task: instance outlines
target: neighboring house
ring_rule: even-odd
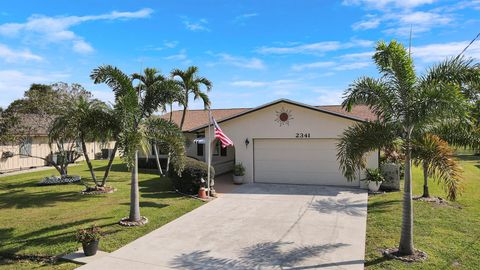
[[[47,165],[45,161],[37,157],[47,158],[50,157],[52,152],[54,153],[58,151],[57,145],[53,144],[51,149],[48,142],[48,130],[51,120],[50,120],[33,115],[26,115],[20,118],[19,126],[22,126],[22,134],[29,134],[27,135],[21,136],[20,142],[0,145],[0,173],[28,169]],[[99,142],[90,142],[86,143],[90,159],[102,157],[101,156],[102,149],[109,149],[113,148],[114,142],[103,144]],[[79,143],[74,142],[75,146],[71,144],[77,151],[82,152],[82,150]],[[29,155],[36,157],[20,156],[17,154]],[[85,159],[82,155],[77,161],[81,161]],[[13,157],[7,157],[10,153],[14,153]],[[65,149],[70,148],[69,145],[64,145]]]
[[[215,109],[211,110],[212,115],[217,121],[222,130],[233,140],[235,146],[222,149],[217,139],[214,143],[212,159],[212,164],[215,168],[217,175],[226,172],[231,171],[235,163],[242,163],[246,169],[245,179],[247,182],[332,185],[349,186],[359,186],[360,174],[356,181],[347,182],[340,171],[336,155],[337,151],[336,146],[338,139],[346,128],[356,123],[375,119],[375,115],[365,106],[355,106],[351,112],[347,112],[339,106],[313,106],[285,99],[281,99],[255,108],[223,109]],[[207,152],[204,144],[198,144],[193,141],[208,141],[208,112],[204,110],[188,110],[183,131],[188,140],[187,147],[187,156],[206,161]],[[368,168],[378,168],[378,152],[368,154]],[[182,111],[173,111],[172,116],[172,122],[180,123]],[[170,120],[170,112],[160,117]]]

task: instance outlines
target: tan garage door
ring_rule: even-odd
[[[336,159],[336,139],[254,139],[254,182],[265,183],[310,184],[323,185],[358,186],[358,181],[353,182],[349,182],[344,178],[339,169],[339,165]]]

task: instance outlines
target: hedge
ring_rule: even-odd
[[[198,193],[200,186],[200,179],[203,178],[206,182],[207,176],[207,166],[208,166],[205,162],[197,160],[187,157],[185,161],[185,166],[183,171],[180,176],[173,172],[174,170],[170,168],[170,176],[175,188],[180,192],[193,195]],[[213,179],[215,175],[215,169],[210,165],[210,170],[211,178]]]

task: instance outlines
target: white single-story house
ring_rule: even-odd
[[[56,144],[49,145],[48,132],[48,128],[52,121],[35,115],[25,115],[20,118],[22,129],[28,130],[27,135],[23,136],[21,140],[4,144],[0,144],[0,174],[15,171],[47,166],[47,162],[37,157],[45,158],[49,158],[59,150]],[[105,143],[97,142],[86,142],[87,150],[91,159],[105,158],[110,155],[114,146],[114,141]],[[73,142],[69,144],[67,143],[63,144],[64,149],[73,149],[79,152],[82,152],[79,142]],[[76,161],[84,161],[83,155]]]
[[[281,99],[255,108],[247,108],[211,110],[212,114],[225,134],[234,142],[234,146],[222,149],[217,139],[213,144],[212,163],[218,175],[232,170],[234,163],[242,163],[246,170],[244,182],[329,185],[360,187],[359,176],[354,182],[348,182],[339,169],[336,144],[343,131],[356,123],[375,119],[375,115],[365,106],[355,106],[351,112],[347,112],[339,106],[313,106],[285,99]],[[183,130],[190,143],[187,144],[187,156],[206,161],[208,140],[208,112],[204,110],[188,110]],[[378,168],[378,151],[368,154],[367,159],[369,168]],[[182,115],[182,111],[174,111],[171,116],[174,122],[179,123]],[[207,144],[198,144],[193,141],[198,138],[206,138]],[[161,116],[166,119],[170,119],[170,113]]]

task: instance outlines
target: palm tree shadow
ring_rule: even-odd
[[[239,256],[235,259],[225,258],[220,258],[208,255],[210,251],[196,251],[186,254],[179,255],[172,260],[171,265],[173,268],[194,270],[213,269],[234,269],[232,270],[247,269],[280,268],[287,267],[293,269],[314,269],[322,267],[322,265],[303,266],[292,268],[310,258],[318,257],[323,254],[348,245],[344,243],[320,245],[298,246],[285,251],[286,246],[293,244],[292,242],[264,242],[242,249]],[[353,264],[358,263],[363,264],[363,260],[359,261],[339,262],[338,265],[347,264]],[[330,266],[337,265],[337,263],[329,263]]]
[[[365,216],[367,213],[367,204],[361,201],[354,201],[349,198],[336,199],[332,198],[328,198],[324,199],[319,199],[313,202],[310,206],[310,208],[317,211],[321,213],[329,214],[334,213],[339,213],[346,214],[352,216]]]

